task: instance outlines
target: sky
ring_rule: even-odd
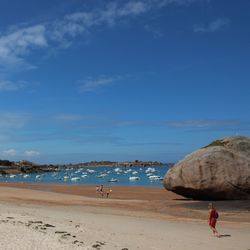
[[[125,161],[130,160],[155,160],[165,162],[176,162],[186,155],[216,139],[232,135],[250,136],[250,0],[131,0],[125,1],[115,0],[52,0],[1,0],[0,5],[0,159],[17,160],[28,160],[40,163],[73,163],[97,160]]]

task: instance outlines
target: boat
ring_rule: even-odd
[[[137,176],[132,176],[128,178],[130,179],[128,180],[133,181],[139,180],[141,179]]]
[[[155,168],[148,167],[150,168],[147,168],[145,172],[147,173],[151,172],[155,172],[156,171]]]
[[[118,179],[112,178],[107,182],[118,182]]]
[[[65,176],[63,177],[65,182],[66,181],[69,179],[69,176]]]
[[[70,181],[79,181],[80,179],[80,177],[74,177],[70,179],[72,180]]]
[[[152,180],[160,180],[164,179],[160,176],[154,175],[149,176],[149,179]]]
[[[101,174],[95,177],[101,178],[103,178],[108,175],[104,173],[102,174]]]

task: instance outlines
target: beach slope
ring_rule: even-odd
[[[38,190],[34,187],[11,187],[3,184],[0,188],[0,249],[100,249],[104,250],[147,249],[151,250],[174,249],[178,250],[187,249],[201,250],[212,249],[224,250],[233,249],[250,249],[249,237],[250,227],[247,215],[243,212],[235,212],[236,220],[220,220],[217,227],[222,235],[221,239],[212,237],[206,221],[206,211],[192,207],[186,208],[182,206],[183,200],[174,200],[172,196],[168,201],[163,201],[156,195],[157,189],[151,192],[155,192],[154,201],[157,205],[152,209],[144,207],[151,204],[150,197],[145,196],[139,199],[140,189],[134,188],[133,199],[123,198],[117,199],[102,199],[93,192],[93,197],[86,197],[73,192],[59,192],[60,187],[51,187],[47,190],[43,187]],[[164,204],[169,207],[175,207],[178,213],[167,213],[165,208],[160,209]],[[186,216],[189,212],[200,211],[200,218],[193,218]],[[243,215],[247,219],[241,222]],[[122,193],[122,189],[127,190],[121,187],[118,191]],[[190,203],[194,206],[198,203]]]

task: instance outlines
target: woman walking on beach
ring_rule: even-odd
[[[210,227],[213,232],[213,236],[219,237],[220,236],[217,230],[216,229],[216,224],[218,217],[218,213],[212,203],[209,203],[208,209],[209,207],[209,213],[208,222]]]

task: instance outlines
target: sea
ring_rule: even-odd
[[[162,187],[163,178],[167,172],[171,167],[166,165],[167,166],[139,167],[101,167],[67,168],[63,168],[56,172],[39,173],[10,175],[0,175],[0,182],[10,182],[28,183],[51,184],[79,185],[84,185],[127,186],[157,187]]]

